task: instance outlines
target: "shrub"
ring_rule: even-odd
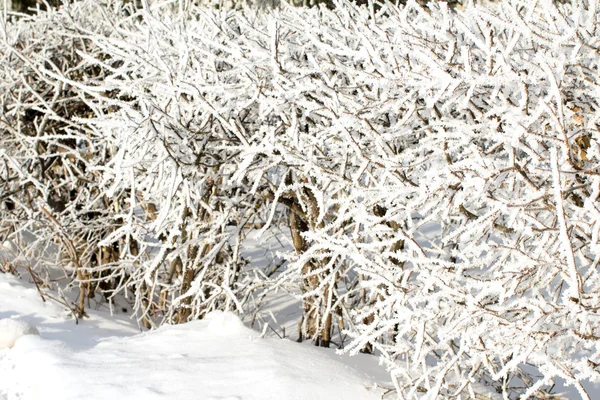
[[[87,292],[133,293],[137,311],[147,326],[200,318],[213,309],[245,310],[253,293],[294,285],[303,303],[302,336],[329,347],[336,325],[352,337],[348,352],[376,352],[391,372],[398,398],[480,397],[494,390],[507,398],[543,397],[557,377],[578,388],[583,398],[589,398],[581,382],[597,379],[597,214],[597,62],[596,8],[587,3],[560,5],[509,0],[493,10],[473,7],[458,15],[442,4],[423,9],[413,2],[401,8],[386,3],[374,8],[339,2],[334,10],[286,7],[270,11],[192,8],[182,11],[149,8],[133,16],[85,2],[8,26],[10,37],[0,52],[11,66],[3,71],[3,159],[4,223],[11,239],[27,233],[43,244],[53,242],[67,253],[54,261],[76,260],[77,280]],[[286,218],[291,245],[284,271],[271,277],[239,256],[250,226],[262,218],[264,231]],[[39,174],[51,160],[59,172]],[[40,36],[41,28],[51,22],[53,35]],[[17,32],[26,25],[33,33],[30,39]],[[30,143],[44,143],[43,151],[34,151]],[[26,239],[21,250],[37,249]],[[65,209],[52,208],[60,198]]]

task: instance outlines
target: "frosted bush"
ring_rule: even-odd
[[[506,398],[544,397],[557,377],[578,388],[582,398],[589,398],[580,382],[598,379],[598,211],[595,202],[600,192],[597,169],[598,47],[596,2],[574,2],[571,6],[509,0],[492,9],[470,8],[458,15],[443,5],[360,7],[340,1],[335,9],[282,7],[269,11],[166,7],[143,10],[133,16],[84,1],[52,15],[7,25],[11,37],[0,51],[13,68],[4,70],[3,113],[14,121],[29,111],[36,135],[23,136],[23,125],[1,125],[7,134],[0,168],[11,205],[2,210],[9,240],[15,239],[23,224],[43,242],[52,239],[64,249],[57,263],[74,260],[82,295],[132,293],[137,312],[148,326],[202,318],[213,310],[244,311],[253,292],[297,286],[304,306],[300,335],[326,347],[348,334],[352,339],[346,350],[378,353],[392,374],[397,398],[476,398],[493,391]],[[87,166],[77,170],[63,154],[58,175],[42,181],[39,172],[40,155],[28,142],[39,142],[40,123],[56,120],[62,93],[70,93],[64,101],[84,102],[92,112],[73,116],[59,128],[77,143],[66,150]],[[285,219],[293,246],[283,272],[270,276],[240,257],[248,230],[258,221],[264,231]],[[32,45],[78,55],[71,64],[56,69],[43,51],[21,54]],[[65,210],[52,209],[52,195],[67,187],[78,188]],[[78,212],[96,212],[84,223]],[[52,36],[40,36],[51,20]],[[58,145],[64,136],[49,135]]]

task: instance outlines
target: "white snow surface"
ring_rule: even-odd
[[[360,370],[352,366],[360,357],[340,357],[331,350],[320,349],[287,340],[260,338],[258,333],[246,327],[235,314],[227,313],[214,313],[204,320],[175,326],[164,326],[154,331],[140,333],[134,322],[92,310],[89,317],[76,324],[56,302],[42,302],[36,289],[9,275],[0,273],[0,319],[0,328],[18,326],[32,330],[37,326],[40,335],[21,335],[11,348],[0,349],[0,400],[55,399],[65,400],[74,399],[215,399],[242,400],[275,399],[328,399],[380,399],[381,390],[368,389],[375,381],[365,371],[365,364],[375,369],[375,357],[363,356]]]
[[[39,335],[39,332],[36,327],[26,321],[9,318],[0,319],[0,350],[5,349],[12,348],[19,338],[26,335]]]

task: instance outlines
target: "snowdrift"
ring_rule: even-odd
[[[0,350],[11,348],[15,345],[16,341],[20,338],[27,335],[39,335],[39,332],[36,327],[24,321],[6,318],[4,319],[0,319]]]
[[[287,340],[261,339],[258,333],[245,327],[238,317],[230,313],[216,312],[208,315],[205,320],[174,326],[166,325],[154,331],[133,335],[136,329],[131,324],[119,323],[105,313],[91,313],[90,318],[76,325],[73,319],[58,320],[64,312],[55,304],[45,305],[34,291],[30,291],[20,282],[0,273],[0,300],[12,293],[24,304],[13,306],[0,302],[0,317],[9,314],[39,323],[41,335],[21,336],[12,349],[0,349],[0,398],[10,400],[72,400],[78,399],[111,400],[116,398],[137,399],[194,399],[198,400],[219,399],[237,400],[280,399],[308,400],[329,399],[364,400],[380,398],[381,391],[366,389],[375,383],[374,379],[342,362],[333,351],[324,353],[314,348]],[[5,318],[0,321],[0,339],[12,331],[17,324],[3,322],[16,320]],[[30,323],[19,321],[18,326],[31,327]]]

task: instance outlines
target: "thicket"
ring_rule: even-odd
[[[2,269],[30,274],[39,286],[79,290],[78,303],[71,306],[75,316],[84,317],[87,302],[126,294],[145,327],[195,320],[218,308],[247,313],[254,299],[284,287],[295,287],[304,307],[300,337],[328,347],[338,327],[353,338],[345,351],[377,353],[391,372],[398,398],[488,398],[490,389],[506,398],[544,398],[557,378],[577,387],[583,399],[589,398],[581,382],[599,380],[599,245],[598,92],[600,39],[595,1],[564,4],[510,0],[493,9],[471,8],[457,14],[441,3],[422,8],[413,1],[400,8],[388,3],[362,7],[340,1],[334,9],[281,7],[271,10],[198,8],[181,1],[136,10],[86,0],[30,17],[6,18],[0,30],[0,236],[10,254]],[[251,230],[267,231],[283,224],[292,245],[277,270],[265,271],[241,256]]]

